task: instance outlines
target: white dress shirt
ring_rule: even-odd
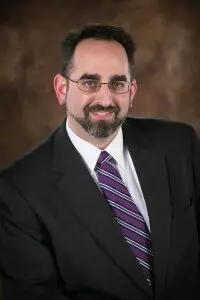
[[[128,149],[124,147],[123,142],[123,135],[121,127],[117,135],[113,140],[104,150],[108,152],[115,160],[117,163],[117,167],[120,174],[130,193],[132,198],[133,198],[135,203],[143,216],[143,217],[146,222],[148,229],[150,230],[149,218],[145,201],[137,175],[135,168]],[[99,187],[99,184],[95,170],[96,164],[100,154],[102,150],[82,139],[74,133],[70,127],[68,120],[66,122],[66,129],[69,137],[71,141],[83,159],[91,175]]]

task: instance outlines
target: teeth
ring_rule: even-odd
[[[109,113],[110,112],[96,112],[96,114],[101,115],[105,115]]]

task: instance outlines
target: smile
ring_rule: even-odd
[[[97,112],[92,112],[90,113],[93,118],[96,119],[101,120],[105,120],[109,119],[113,116],[113,112],[99,111]]]

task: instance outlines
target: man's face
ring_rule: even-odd
[[[126,93],[118,94],[110,91],[107,84],[103,84],[99,90],[94,92],[89,92],[80,90],[76,83],[59,76],[58,85],[62,83],[65,88],[65,95],[59,99],[58,91],[57,94],[60,104],[65,103],[69,123],[72,129],[82,138],[86,133],[96,138],[107,138],[115,133],[126,117],[129,111],[134,94],[136,90],[136,85],[135,81],[130,84],[130,89]],[[125,80],[130,82],[130,78],[128,61],[126,53],[124,49],[119,43],[112,41],[100,41],[92,39],[82,41],[76,48],[73,59],[72,68],[69,75],[69,78],[75,81],[82,79],[91,80],[90,85],[94,79],[104,83],[111,82],[115,80]],[[55,83],[55,88],[57,88]]]

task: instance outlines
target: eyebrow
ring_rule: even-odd
[[[110,77],[110,81],[128,81],[126,76],[124,75],[116,75],[118,74],[114,75]]]
[[[93,74],[85,73],[79,78],[82,79],[89,79],[100,80],[101,78],[102,77],[98,74]],[[127,77],[124,75],[114,74],[116,75],[112,75],[109,79],[109,81],[128,81]]]
[[[93,74],[85,73],[79,78],[82,79],[89,79],[100,80],[101,78],[99,74]]]

